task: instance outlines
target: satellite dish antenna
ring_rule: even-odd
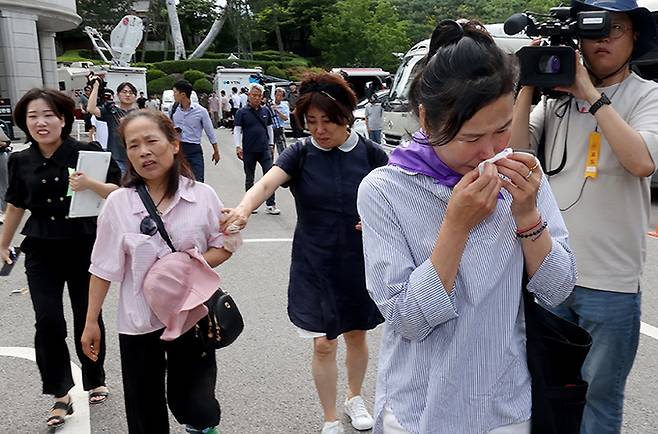
[[[110,43],[112,51],[112,60],[115,65],[127,67],[138,46],[141,42],[143,35],[143,23],[141,18],[131,15],[126,15],[122,19],[112,31],[110,37]]]

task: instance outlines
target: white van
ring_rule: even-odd
[[[146,77],[146,68],[140,67],[122,67],[106,65],[94,65],[88,62],[78,62],[70,64],[72,66],[59,66],[57,71],[58,75],[58,82],[59,90],[63,92],[72,98],[77,102],[88,80],[87,77],[90,72],[102,77],[107,83],[107,88],[115,92],[119,84],[123,82],[129,82],[135,86],[138,92],[144,92],[145,96],[147,95]]]
[[[216,74],[214,78],[213,88],[216,94],[220,96],[220,91],[224,90],[227,96],[231,96],[233,87],[239,89],[247,87],[252,83],[261,83],[262,79],[262,68],[258,67],[254,68],[228,68],[220,66],[216,68]]]
[[[405,54],[393,80],[388,99],[384,104],[385,111],[384,115],[383,140],[386,150],[390,152],[403,140],[408,140],[419,127],[418,121],[409,109],[407,97],[413,78],[418,70],[420,61],[428,52],[430,40],[427,39],[416,44]],[[519,34],[511,36],[504,33],[503,23],[484,25],[493,37],[497,45],[509,54],[513,54],[524,46],[529,45],[532,39],[523,34]]]
[[[168,116],[170,116],[170,110],[175,101],[174,96],[173,89],[169,89],[163,91],[161,99],[161,111]],[[190,99],[192,103],[198,103],[198,98],[197,94],[193,89]]]

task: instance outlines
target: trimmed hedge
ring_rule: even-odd
[[[216,59],[199,59],[158,62],[150,66],[161,70],[168,74],[184,72],[190,69],[194,69],[210,75],[215,73],[218,66],[232,67],[235,63],[240,67],[247,68],[260,67],[266,70],[271,66],[275,66],[285,71],[286,69],[296,67],[308,67],[309,61],[300,58],[285,62],[263,61]]]
[[[201,79],[205,79],[207,78],[205,73],[204,72],[192,69],[186,70],[183,74],[184,79],[191,83],[195,83],[197,81]]]
[[[173,88],[173,86],[176,81],[174,77],[169,76],[165,76],[148,82],[147,85],[148,95],[157,94],[162,94],[164,90],[168,90]]]
[[[165,77],[168,75],[166,73],[158,69],[148,69],[146,72],[146,81],[149,82],[160,78]]]
[[[206,78],[205,77],[197,80],[193,82],[193,87],[195,91],[199,94],[203,93],[210,94],[213,90],[213,86],[211,82]]]
[[[270,65],[265,71],[265,74],[276,77],[287,78],[287,73],[282,69],[274,65]]]

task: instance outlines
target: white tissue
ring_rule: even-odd
[[[500,152],[492,157],[479,163],[478,168],[479,173],[481,176],[484,170],[484,166],[487,162],[492,164],[499,160],[503,158],[506,158],[513,153],[513,149],[511,148],[506,148]]]

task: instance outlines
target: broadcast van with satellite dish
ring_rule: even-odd
[[[69,65],[59,65],[58,73],[59,90],[65,93],[77,101],[87,83],[90,72],[103,78],[107,87],[115,92],[118,85],[123,82],[129,82],[135,86],[138,92],[143,92],[147,96],[146,68],[130,66],[130,61],[142,39],[143,31],[143,24],[140,17],[129,15],[123,18],[112,31],[109,44],[103,40],[102,36],[95,28],[85,27],[85,31],[90,38],[94,48],[106,64],[102,65],[95,65],[90,62],[76,62]]]

